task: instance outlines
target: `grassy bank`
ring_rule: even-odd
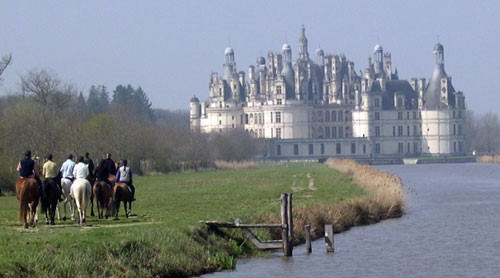
[[[295,231],[299,234],[296,240],[301,241],[301,224],[312,223],[314,233],[319,236],[324,223],[330,222],[335,224],[338,232],[354,225],[372,223],[384,218],[401,215],[401,207],[378,205],[382,197],[370,188],[362,188],[353,183],[359,179],[353,169],[347,174],[329,168],[324,165],[296,163],[292,164],[267,164],[255,169],[213,171],[140,177],[135,181],[138,201],[134,203],[133,211],[137,216],[125,220],[122,209],[120,220],[97,220],[91,216],[87,226],[81,227],[69,222],[56,222],[55,226],[38,225],[36,229],[24,230],[18,218],[18,203],[15,197],[0,197],[0,277],[90,277],[128,276],[133,277],[182,277],[234,267],[236,257],[260,254],[243,237],[238,231],[227,231],[222,235],[214,235],[199,224],[199,220],[233,221],[237,216],[247,222],[257,221],[276,222],[279,211],[279,195],[284,192],[294,192]],[[273,237],[273,235],[260,232],[261,237]]]

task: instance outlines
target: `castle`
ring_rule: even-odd
[[[314,60],[310,57],[304,25],[302,26],[297,59],[293,62],[291,46],[286,42],[282,47],[282,53],[268,53],[267,58],[258,57],[255,65],[248,66],[248,79],[243,71],[237,72],[234,51],[230,46],[225,51],[225,61],[222,75],[211,73],[208,100],[201,102],[194,96],[190,102],[190,122],[192,131],[209,132],[222,132],[236,128],[245,129],[252,137],[272,139],[272,146],[264,158],[279,159],[338,157],[369,158],[378,157],[401,157],[447,155],[461,155],[465,153],[465,101],[463,93],[455,90],[444,68],[444,48],[439,42],[434,46],[435,62],[433,74],[427,83],[425,78],[400,80],[397,71],[392,68],[391,54],[383,51],[382,45],[377,44],[364,72],[356,73],[353,62],[342,55],[327,54],[321,49],[316,49]]]

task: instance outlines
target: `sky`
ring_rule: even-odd
[[[464,92],[467,107],[479,113],[500,112],[500,1],[285,1],[131,1],[127,0],[105,1],[70,1],[3,1],[2,6],[2,23],[0,27],[0,55],[12,53],[14,62],[3,74],[0,95],[19,91],[20,76],[33,68],[53,70],[61,80],[74,83],[86,96],[91,85],[106,85],[111,93],[118,84],[141,86],[156,108],[188,110],[190,98],[195,95],[202,100],[208,99],[208,84],[211,72],[221,72],[224,61],[224,49],[230,45],[234,50],[238,70],[247,72],[249,64],[254,64],[258,56],[267,56],[268,51],[281,52],[281,45],[287,41],[291,45],[293,58],[297,57],[301,24],[305,25],[310,55],[314,58],[314,50],[320,47],[327,53],[342,54],[355,63],[356,72],[364,69],[376,43],[382,44],[385,52],[392,52],[393,67],[397,67],[400,79],[431,77],[434,63],[433,45],[438,41],[444,45],[445,68],[448,75],[452,76],[455,89]]]

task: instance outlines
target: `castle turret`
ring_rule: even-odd
[[[199,131],[200,127],[200,122],[201,112],[199,99],[197,97],[193,96],[190,101],[190,126],[193,131]]]
[[[301,36],[299,39],[299,59],[305,60],[309,59],[308,46],[308,41],[305,35],[305,30],[304,25],[302,25],[301,32]]]

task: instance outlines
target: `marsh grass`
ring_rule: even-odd
[[[247,223],[254,222],[279,223],[279,197],[281,193],[291,192],[291,185],[304,190],[294,193],[294,206],[295,230],[298,242],[303,241],[302,226],[306,223],[312,223],[314,235],[318,237],[322,235],[322,228],[325,223],[334,223],[337,232],[352,226],[372,223],[384,218],[400,215],[394,204],[382,202],[385,198],[382,193],[376,194],[368,187],[363,188],[353,184],[357,177],[354,169],[351,176],[318,164],[289,163],[285,164],[265,164],[256,169],[217,171],[208,171],[139,177],[135,181],[137,190],[136,195],[138,201],[133,204],[133,211],[138,217],[125,219],[122,209],[119,220],[99,220],[89,216],[87,226],[81,227],[69,221],[57,222],[55,226],[40,224],[35,229],[25,230],[17,218],[18,203],[15,196],[0,197],[0,277],[187,277],[234,267],[239,256],[258,256],[265,254],[256,250],[238,230],[223,229],[217,234],[207,230],[199,221],[204,220],[233,221],[237,216]],[[259,237],[266,239],[277,236],[264,230],[255,230]],[[308,188],[311,176],[314,180],[314,191]]]
[[[217,169],[228,170],[236,170],[251,169],[255,169],[259,168],[259,165],[254,161],[229,161],[218,160],[214,161],[215,166]]]
[[[483,155],[476,158],[476,162],[481,163],[500,163],[500,155]]]

